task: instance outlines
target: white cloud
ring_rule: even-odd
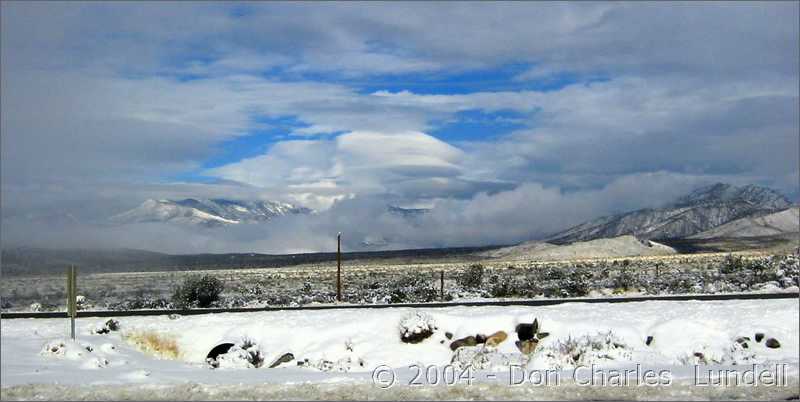
[[[315,193],[323,198],[312,202],[317,205],[330,205],[330,201],[352,194],[371,194],[392,193],[408,191],[404,196],[414,196],[417,192],[413,186],[403,186],[417,180],[440,180],[439,184],[446,184],[449,178],[461,175],[460,161],[464,155],[460,150],[429,135],[419,132],[382,133],[363,131],[344,133],[331,140],[302,140],[282,141],[274,144],[266,154],[209,170],[207,174],[256,186],[282,188],[298,199],[312,200],[311,194]]]
[[[354,4],[256,3],[237,16],[228,4],[56,4],[10,2],[2,3],[2,212],[32,208],[84,208],[88,203],[103,211],[155,194],[165,198],[209,194],[295,200],[319,209],[358,204],[363,196],[407,204],[441,204],[439,225],[453,225],[452,232],[432,231],[428,244],[447,234],[449,243],[514,239],[530,233],[530,227],[554,227],[567,221],[530,211],[531,221],[520,221],[502,214],[534,199],[544,205],[562,205],[591,214],[602,212],[593,189],[638,188],[617,197],[640,199],[662,192],[651,186],[653,171],[668,177],[698,177],[773,185],[790,194],[798,194],[798,3],[699,4],[684,8],[665,4],[558,3]],[[277,134],[267,153],[209,170],[205,173],[241,184],[174,184],[176,176],[200,170],[226,140],[268,129],[271,119],[293,118],[301,125]],[[474,135],[449,143],[436,138],[436,122],[453,121],[457,112],[517,111],[524,128],[502,135]],[[451,74],[485,67],[489,76],[468,82],[478,89],[470,93],[418,93],[402,84],[448,89],[462,79]],[[568,71],[581,77],[607,77],[608,82],[578,83],[548,91],[529,90]],[[493,68],[509,63],[531,67],[513,79],[491,77]],[[410,230],[402,242],[416,245]],[[297,228],[298,240],[308,234]],[[492,89],[500,80],[504,91]]]

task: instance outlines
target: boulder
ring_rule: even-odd
[[[485,343],[487,347],[495,347],[497,346],[508,338],[507,332],[502,331],[497,331],[487,337]]]
[[[522,354],[529,355],[533,353],[538,345],[538,340],[534,339],[529,339],[531,340],[519,341],[515,342],[515,344]]]
[[[478,344],[475,337],[473,336],[469,336],[462,338],[452,342],[450,345],[450,349],[454,351],[461,347],[466,346],[474,346]]]
[[[270,368],[274,368],[284,363],[290,362],[290,361],[294,360],[294,355],[291,353],[285,353],[275,360],[269,367]]]
[[[399,324],[399,329],[401,341],[405,343],[419,343],[428,338],[438,329],[434,320],[433,317],[423,312],[414,312],[404,317]]]

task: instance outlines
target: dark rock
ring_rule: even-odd
[[[765,343],[765,345],[766,347],[775,349],[780,347],[780,344],[777,339],[773,338],[768,338]]]
[[[234,345],[233,343],[223,343],[218,345],[211,349],[207,355],[206,359],[216,362],[216,360],[219,355],[227,353]]]
[[[119,330],[120,326],[119,325],[119,321],[113,319],[109,319],[104,323],[102,327],[95,329],[95,333],[100,334],[106,334],[112,331],[116,331]]]
[[[453,334],[450,332],[445,332],[445,337],[449,340],[451,340],[453,338]]]
[[[481,334],[476,334],[475,339],[478,344],[482,344],[486,342],[487,337],[485,335]]]
[[[765,334],[760,332],[755,334],[755,340],[760,343],[763,339],[765,335],[763,335]]]
[[[538,345],[538,340],[534,339],[523,341],[516,341],[515,344],[521,353],[528,355],[533,353]]]
[[[429,329],[416,333],[407,333],[401,335],[401,341],[405,343],[409,343],[414,344],[419,343],[433,335],[433,330]]]
[[[515,329],[517,333],[519,341],[525,341],[533,339],[535,333],[533,330],[533,324],[526,324],[518,324]]]
[[[645,342],[647,346],[650,346],[654,338],[652,337],[654,336],[647,336],[646,340]]]
[[[450,349],[454,351],[459,348],[463,346],[473,346],[477,345],[476,337],[472,336],[467,336],[467,337],[453,341],[450,345]]]
[[[273,362],[269,367],[270,368],[274,368],[280,365],[281,364],[289,362],[295,359],[292,353],[285,353]]]

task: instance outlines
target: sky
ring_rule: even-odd
[[[765,185],[799,199],[799,64],[798,2],[670,3],[420,2],[251,2],[3,2],[2,7],[1,67],[2,211],[4,244],[34,242],[41,245],[133,247],[171,252],[234,251],[284,252],[329,250],[338,231],[349,232],[347,247],[354,249],[375,238],[398,247],[504,244],[535,238],[605,214],[664,204],[695,187],[716,182]],[[97,228],[96,223],[150,199],[186,197],[279,200],[313,208],[317,215],[277,221],[268,228],[235,228],[206,233],[173,228]],[[432,208],[424,222],[401,222],[386,214],[386,205]]]

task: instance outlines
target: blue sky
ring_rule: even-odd
[[[482,226],[489,209],[505,231],[504,211],[526,211],[532,198],[583,195],[585,218],[624,208],[652,205],[699,185],[716,182],[763,184],[798,198],[798,4],[794,2],[718,2],[677,6],[669,3],[475,3],[284,3],[176,2],[48,3],[2,2],[2,196],[4,216],[60,208],[85,214],[124,210],[148,198],[211,197],[278,199],[325,211],[346,200],[376,199],[382,204],[450,209],[454,220]],[[517,239],[532,235],[532,226],[550,230],[580,217],[551,211],[528,211],[537,220],[518,224],[508,235]],[[487,209],[482,202],[504,206]],[[501,240],[489,233],[486,241]]]

